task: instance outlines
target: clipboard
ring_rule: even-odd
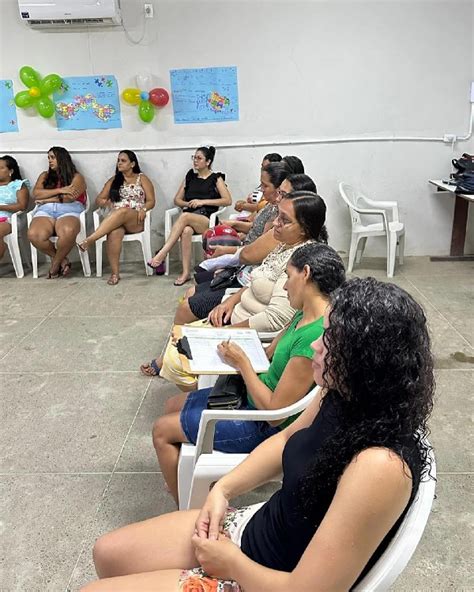
[[[267,372],[270,364],[256,330],[247,328],[233,327],[214,327],[210,326],[200,327],[174,325],[172,334],[179,340],[177,345],[179,358],[185,371],[194,374],[206,374],[210,375],[229,374],[238,374],[237,370],[222,360],[217,354],[217,344],[230,338],[245,351],[251,362],[256,373]]]

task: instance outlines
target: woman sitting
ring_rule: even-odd
[[[296,421],[261,444],[242,463],[213,486],[202,509],[171,513],[122,528],[100,538],[93,548],[97,575],[104,579],[83,588],[82,592],[159,590],[163,592],[198,589],[267,592],[348,591],[367,574],[393,538],[417,494],[420,480],[431,478],[426,423],[432,409],[434,389],[433,364],[425,316],[420,306],[402,288],[370,278],[350,280],[332,295],[324,336],[314,343],[313,373],[315,382],[324,389]],[[283,472],[282,488],[265,503],[233,510],[229,500],[271,480]]]
[[[156,268],[163,264],[167,255],[176,242],[181,238],[182,272],[173,284],[179,286],[190,280],[192,245],[192,234],[202,234],[209,226],[209,217],[221,207],[232,204],[232,199],[224,180],[223,174],[212,172],[211,167],[215,154],[215,150],[213,146],[198,148],[193,158],[193,169],[189,170],[174,199],[175,205],[182,208],[182,212],[172,229],[169,238],[160,250],[149,262],[150,267]]]
[[[238,371],[245,385],[248,400],[243,404],[242,409],[278,409],[293,404],[308,393],[313,383],[311,360],[312,354],[311,343],[321,336],[323,329],[323,316],[329,302],[329,294],[342,284],[345,278],[344,266],[340,257],[332,248],[322,244],[314,243],[301,247],[294,251],[287,265],[287,279],[284,286],[291,307],[297,311],[286,330],[282,331],[272,342],[265,352],[272,363],[267,372],[259,375],[254,371],[250,360],[237,344],[223,342],[219,347],[219,355]],[[196,443],[202,411],[207,408],[208,396],[212,388],[205,388],[190,393],[177,395],[166,402],[164,415],[156,420],[153,430],[153,442],[163,476],[172,495],[178,502],[177,485],[177,469],[180,444],[184,442]],[[296,416],[276,424],[263,421],[253,422],[217,422],[213,448],[224,452],[248,453],[265,439],[281,430],[295,420]]]
[[[107,282],[110,285],[115,285],[120,281],[119,268],[119,262],[123,238],[126,233],[137,233],[143,231],[146,212],[153,209],[155,205],[155,197],[153,185],[148,177],[142,173],[135,153],[129,150],[122,150],[118,155],[115,176],[109,179],[96,199],[96,206],[103,208],[111,208],[110,214],[103,220],[98,229],[84,240],[79,246],[83,250],[87,249],[100,238],[107,235],[106,247],[108,259],[111,269],[111,274]]]
[[[77,170],[68,151],[62,147],[52,147],[48,152],[48,170],[41,173],[33,190],[33,197],[37,206],[35,210],[31,224],[28,230],[28,238],[37,249],[49,256],[52,260],[47,279],[57,278],[61,275],[66,276],[71,272],[71,264],[68,258],[69,253],[76,241],[76,237],[80,230],[80,215],[84,210],[87,202],[86,191],[86,184],[84,178]],[[48,239],[55,235],[58,239],[55,245]]]
[[[202,313],[201,319],[208,317],[211,323],[216,326],[230,323],[234,326],[250,327],[262,332],[278,332],[287,325],[295,313],[288,300],[286,292],[283,287],[286,281],[286,265],[295,250],[307,242],[327,242],[327,233],[324,225],[325,221],[326,207],[324,201],[317,194],[306,191],[289,193],[278,205],[279,215],[274,221],[273,240],[278,241],[276,246],[264,259],[261,265],[248,274],[243,271],[239,276],[239,283],[247,286],[231,296],[224,302],[210,309],[209,299],[199,297],[200,309],[197,314]],[[147,375],[160,376],[174,383],[183,390],[192,390],[195,386],[195,377],[184,370],[172,339],[170,339],[166,348],[164,356],[140,367],[141,372]],[[180,324],[199,319],[197,315],[186,321],[179,320],[178,314],[184,305],[180,305],[175,318],[175,323]],[[212,294],[212,289],[201,294]],[[196,297],[202,293],[196,292]]]
[[[234,209],[238,212],[248,212],[252,214],[261,210],[267,204],[262,187],[260,184],[255,190],[248,194],[245,200],[238,200],[234,205]],[[263,169],[268,165],[275,162],[280,162],[282,159],[281,155],[277,153],[269,153],[264,156],[261,165],[261,169]]]
[[[22,211],[27,209],[29,198],[29,182],[22,179],[17,161],[9,155],[0,157],[0,260],[2,259],[6,249],[4,241],[4,237],[12,232],[10,220],[13,213]]]

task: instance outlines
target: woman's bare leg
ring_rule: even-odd
[[[175,313],[174,324],[180,325],[192,322],[198,320],[197,318],[191,310],[189,304],[188,300],[186,299],[178,305]]]
[[[105,242],[108,260],[111,268],[111,274],[119,276],[119,264],[123,238],[125,234],[125,228],[120,227],[113,230],[108,234],[106,244]]]
[[[178,504],[177,470],[181,443],[187,442],[187,438],[182,429],[180,422],[180,413],[177,412],[159,417],[154,423],[152,435],[153,437],[153,442],[163,476],[170,491],[177,504]]]
[[[164,415],[179,412],[181,411],[184,405],[185,401],[188,395],[184,393],[179,394],[175,395],[170,398],[165,402],[164,411]]]
[[[126,576],[103,579],[92,583],[82,588],[79,592],[129,592],[146,591],[169,592],[178,592],[179,586],[179,579],[182,569],[175,569],[173,570],[163,570]]]
[[[11,233],[12,228],[10,223],[5,221],[6,222],[0,222],[0,260],[2,259],[6,249],[6,245],[4,241],[4,237]]]
[[[112,210],[110,214],[103,220],[97,230],[86,238],[81,244],[82,249],[86,249],[92,245],[96,241],[119,227],[129,225],[133,229],[128,232],[138,232],[143,230],[143,223],[139,223],[137,211],[133,209],[122,208]]]
[[[199,510],[173,512],[123,527],[104,535],[97,540],[93,551],[94,561],[97,573],[100,578],[112,577],[166,569],[190,569],[198,565],[192,547],[191,538],[194,533],[195,523]]]
[[[209,220],[206,216],[185,212],[179,216],[172,228],[168,239],[158,253],[153,257],[152,262],[155,267],[161,264],[165,259],[168,253],[180,238],[185,227],[188,226],[192,227],[194,232],[201,234],[209,227]]]
[[[182,266],[182,272],[176,280],[177,283],[181,283],[186,281],[190,277],[190,273],[192,252],[192,238],[194,231],[191,226],[186,226],[183,230],[181,237]]]
[[[52,269],[60,268],[61,264],[67,257],[72,248],[76,243],[76,237],[80,230],[80,221],[78,217],[72,216],[63,216],[56,221],[55,230],[58,239],[56,243],[56,253],[52,263]]]
[[[38,250],[52,258],[54,258],[56,251],[54,244],[49,239],[54,233],[54,225],[55,221],[53,218],[45,217],[32,218],[33,219],[28,230],[28,239]]]

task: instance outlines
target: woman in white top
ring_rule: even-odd
[[[124,233],[137,233],[143,231],[146,212],[154,208],[155,202],[154,188],[149,178],[142,173],[135,153],[129,150],[123,150],[118,155],[116,171],[115,176],[109,179],[96,199],[97,206],[111,209],[110,214],[103,220],[98,229],[84,240],[79,246],[83,250],[87,249],[100,238],[107,235],[106,248],[111,270],[111,274],[107,283],[114,286],[120,281],[119,268],[119,261]]]
[[[6,247],[4,241],[4,237],[12,232],[10,221],[12,214],[26,209],[28,204],[29,197],[28,182],[22,179],[17,161],[9,155],[5,155],[0,158],[0,261],[5,253]]]

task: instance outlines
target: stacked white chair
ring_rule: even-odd
[[[355,262],[360,263],[366,243],[368,237],[386,236],[387,246],[387,277],[393,277],[394,273],[397,245],[399,252],[399,263],[403,264],[405,233],[405,226],[399,219],[398,204],[394,201],[373,201],[362,194],[346,183],[342,182],[339,185],[339,191],[341,196],[350,210],[352,229],[349,255],[348,272],[352,271]],[[374,216],[380,219],[378,223],[365,224],[360,216]],[[358,252],[359,242],[361,240],[361,247]]]

